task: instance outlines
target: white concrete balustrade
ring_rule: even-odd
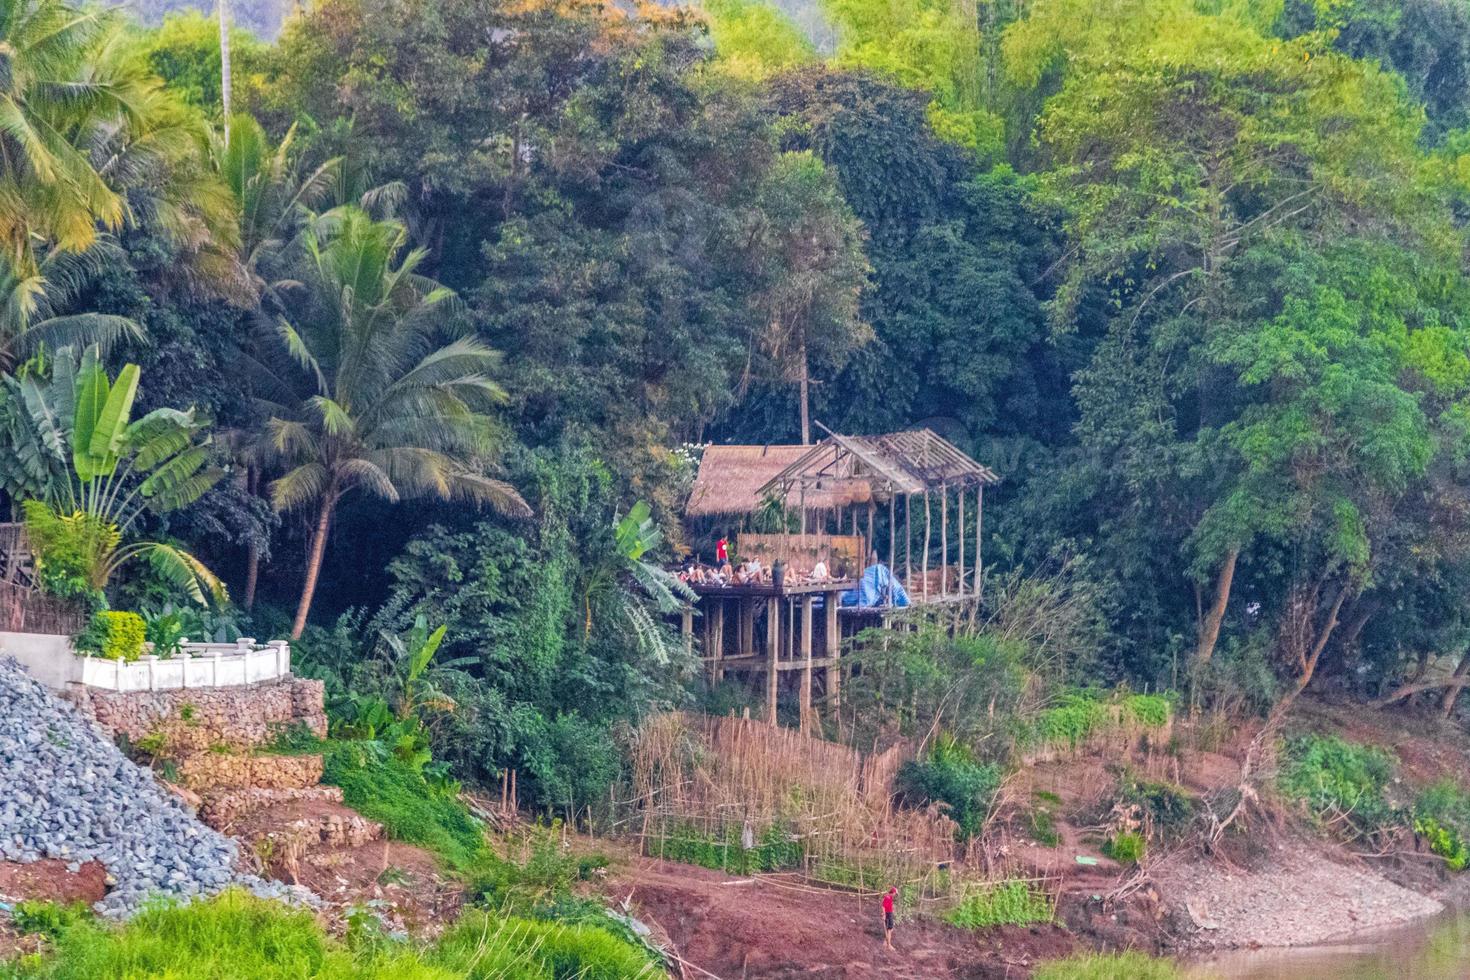
[[[281,678],[291,673],[290,645],[281,639],[262,646],[250,637],[228,644],[183,642],[179,655],[161,658],[150,653],[133,662],[74,654],[67,636],[0,632],[0,656],[14,656],[36,679],[53,688],[63,688],[72,682],[112,691],[137,691],[238,686]]]

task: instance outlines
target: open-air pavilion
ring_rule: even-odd
[[[779,559],[788,569],[783,582],[696,584],[702,618],[701,645],[709,681],[716,684],[732,671],[763,674],[768,717],[774,719],[784,676],[790,676],[798,696],[802,728],[813,723],[815,703],[840,704],[843,637],[887,620],[900,604],[979,601],[983,579],[982,542],[984,489],[999,482],[998,476],[928,428],[873,436],[831,434],[813,446],[708,446],[685,513],[691,521],[776,525],[777,531],[741,531],[732,543],[735,559],[757,557],[766,567]],[[833,574],[832,580],[814,581],[804,575],[820,559]],[[694,623],[692,613],[684,618],[685,637],[693,645]],[[860,587],[896,580],[900,587]]]

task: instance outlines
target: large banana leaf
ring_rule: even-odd
[[[91,464],[100,476],[109,476],[115,471],[125,444],[140,376],[140,368],[135,364],[124,365],[111,387],[92,428],[87,449]]]
[[[84,483],[91,482],[101,475],[96,469],[90,450],[92,437],[108,397],[110,386],[95,349],[90,347],[84,355],[76,376],[76,394],[72,438],[73,465],[79,480]]]

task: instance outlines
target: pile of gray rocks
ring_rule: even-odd
[[[0,656],[0,860],[31,862],[46,858],[65,860],[72,871],[94,858],[106,868],[111,891],[95,908],[104,915],[123,918],[152,897],[186,898],[211,894],[235,883],[265,897],[309,900],[310,892],[236,872],[237,843],[202,824],[181,800],[161,786],[150,771],[131,762],[94,724],[29,676],[13,659]]]

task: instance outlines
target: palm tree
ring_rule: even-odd
[[[610,546],[587,565],[583,582],[584,642],[591,637],[594,606],[600,606],[622,621],[641,649],[660,663],[670,662],[674,654],[653,613],[664,616],[686,609],[698,599],[695,591],[675,575],[643,558],[662,542],[662,533],[653,519],[649,505],[640,499],[614,527]]]
[[[246,113],[226,119],[225,127],[211,135],[209,148],[211,167],[230,193],[238,223],[238,259],[248,278],[254,299],[259,302],[268,290],[269,267],[313,211],[330,199],[340,168],[341,158],[332,158],[308,172],[303,172],[296,142],[297,129],[294,124],[274,146],[258,121]]]
[[[425,250],[404,251],[408,235],[400,223],[374,219],[349,205],[324,214],[303,230],[298,323],[278,318],[274,325],[275,351],[257,389],[268,420],[269,447],[284,472],[270,486],[273,503],[282,512],[305,510],[312,514],[306,573],[291,636],[300,638],[312,602],[335,509],[345,495],[357,490],[394,502],[412,497],[462,498],[489,504],[509,514],[529,515],[529,508],[512,486],[484,475],[495,445],[496,426],[488,411],[506,398],[490,376],[498,367],[499,355],[468,335],[442,343],[453,300],[451,291],[415,273]]]
[[[82,251],[95,241],[99,227],[115,229],[124,222],[125,201],[97,170],[84,142],[105,125],[126,119],[139,92],[130,81],[95,77],[92,64],[113,26],[113,19],[99,9],[84,10],[60,0],[0,0],[0,49],[4,71],[0,73],[0,245],[8,262],[23,276],[33,271],[32,246],[37,239],[68,251]]]
[[[219,282],[231,278],[233,225],[229,196],[204,165],[200,149],[204,132],[203,117],[162,86],[130,48],[121,22],[112,14],[60,0],[0,0],[0,367],[8,367],[43,344],[107,342],[136,327],[123,318],[65,314],[83,274],[109,258],[109,234],[131,221],[146,221],[182,246],[189,260],[181,268]]]

